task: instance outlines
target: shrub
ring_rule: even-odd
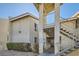
[[[29,43],[7,43],[7,46],[8,50],[13,50],[24,51],[28,51],[26,52],[32,51],[31,48],[31,44]]]
[[[38,44],[34,44],[33,46],[33,50],[32,51],[36,53],[38,53],[39,47],[39,45]]]

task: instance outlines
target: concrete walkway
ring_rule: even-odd
[[[39,54],[31,52],[24,52],[11,50],[3,50],[1,51],[0,52],[0,56],[54,56],[54,54],[52,53],[46,53],[48,52],[41,54]]]
[[[1,51],[0,52],[0,56],[56,56],[52,53],[48,53],[46,52],[47,53],[44,52],[43,54],[39,54],[31,52],[23,52],[19,51],[7,50],[3,50]],[[79,56],[79,49],[77,49],[73,51],[66,55],[67,56]]]
[[[79,49],[77,49],[73,51],[70,53],[66,55],[68,56],[79,56]]]
[[[39,56],[55,56],[54,52],[53,52],[46,51],[46,52],[41,53],[43,54],[39,54]]]
[[[5,50],[3,51],[4,50],[0,51],[0,56],[34,56],[39,55],[37,53],[29,52],[23,52],[10,50]]]

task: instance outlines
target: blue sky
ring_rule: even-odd
[[[15,16],[19,15],[26,12],[30,12],[31,13],[37,17],[39,17],[39,13],[38,12],[33,4],[29,3],[23,4],[25,3],[21,4],[10,4],[12,3],[6,4],[8,3],[2,4],[0,2],[0,18],[8,18],[10,16],[14,17]],[[60,8],[60,13],[61,17],[65,18],[65,19],[70,17],[75,13],[78,11],[79,11],[79,3],[64,3]],[[48,23],[54,23],[54,13],[50,14],[46,17]]]

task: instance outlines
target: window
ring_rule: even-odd
[[[35,22],[34,25],[35,31],[37,31],[37,24]]]
[[[20,35],[21,33],[21,31],[17,31],[19,32]]]
[[[76,28],[79,28],[79,20],[77,18],[76,23]]]
[[[35,37],[34,40],[35,44],[37,41],[37,37]]]

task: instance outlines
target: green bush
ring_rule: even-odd
[[[32,51],[31,48],[31,44],[29,43],[7,43],[7,46],[8,50],[12,50],[25,51]]]
[[[33,48],[33,52],[38,53],[39,47],[39,45],[38,44],[34,44]]]

